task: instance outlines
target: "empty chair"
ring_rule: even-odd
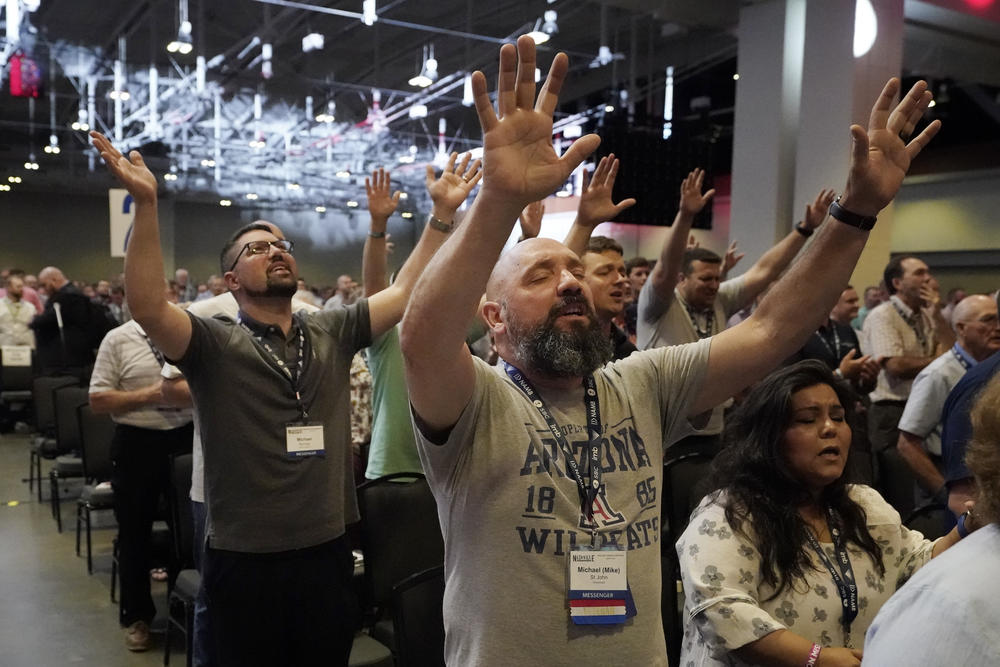
[[[83,463],[80,454],[81,446],[78,408],[88,403],[88,391],[86,387],[68,386],[59,388],[54,392],[55,401],[54,408],[56,441],[58,454],[54,465],[49,474],[50,484],[50,500],[53,517],[57,523],[57,529],[61,533],[61,505],[59,481],[71,478],[79,478],[84,476]]]
[[[361,516],[362,548],[364,552],[366,607],[372,611],[370,627],[373,638],[389,646],[393,647],[391,615],[387,614],[393,587],[415,573],[443,564],[444,560],[443,540],[437,518],[436,504],[426,481],[422,475],[402,473],[385,476],[365,483],[358,487],[359,508]]]
[[[443,566],[438,566],[408,577],[393,588],[391,602],[393,621],[397,667],[444,667],[444,647],[445,635],[443,621],[443,602],[445,583]]]
[[[0,351],[0,408],[3,419],[10,419],[8,426],[12,424],[13,420],[10,416],[16,413],[24,413],[30,405],[32,397],[33,365],[33,350],[28,365],[7,365],[8,360],[13,363],[13,359],[7,359]]]
[[[77,378],[69,376],[43,376],[34,378],[32,385],[32,400],[34,405],[36,434],[31,444],[29,463],[29,491],[33,490],[35,482],[38,481],[37,500],[42,502],[41,477],[41,458],[52,459],[58,457],[57,443],[55,437],[55,415],[54,390],[60,387],[79,384]]]
[[[112,510],[114,506],[114,494],[109,484],[101,484],[110,482],[112,472],[111,445],[114,433],[114,423],[108,415],[94,413],[87,403],[78,407],[81,436],[81,455],[86,483],[77,504],[76,527],[76,554],[80,556],[80,540],[82,526],[86,526],[87,566],[89,575],[93,571],[91,529],[91,513],[100,510]]]

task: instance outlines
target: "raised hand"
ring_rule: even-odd
[[[893,108],[893,100],[901,88],[899,79],[893,77],[887,83],[872,109],[867,131],[858,125],[851,125],[853,145],[849,175],[840,204],[849,211],[866,216],[875,216],[894,198],[912,161],[937,133],[941,125],[939,120],[934,120],[915,138],[909,138],[933,97],[924,81],[916,82],[905,97]]]
[[[615,218],[623,211],[636,203],[635,198],[627,198],[616,204],[612,201],[612,193],[619,166],[619,161],[613,154],[601,158],[592,176],[588,177],[585,172],[582,193],[577,216],[577,220],[581,225],[592,228],[601,223]]]
[[[691,171],[681,184],[680,191],[680,210],[682,213],[692,217],[698,214],[715,194],[715,189],[711,189],[702,195],[702,186],[704,178],[704,169],[697,168]]]
[[[807,204],[802,224],[805,228],[814,230],[820,226],[826,218],[828,214],[828,210],[835,198],[835,191],[831,189],[823,189],[817,195],[812,204]]]
[[[483,165],[484,177],[483,193],[489,195],[492,201],[508,202],[519,209],[552,193],[601,141],[596,135],[588,135],[577,140],[559,158],[552,147],[552,117],[568,68],[568,57],[561,52],[555,56],[542,89],[535,102],[535,45],[530,37],[521,35],[516,46],[506,44],[501,48],[498,87],[498,109],[495,113],[489,98],[485,76],[480,71],[472,74],[472,85],[476,109],[484,135],[483,139],[484,151]]]
[[[723,267],[722,274],[727,275],[730,270],[745,256],[745,253],[738,252],[737,241],[733,241],[729,246],[725,254],[723,261]]]
[[[97,149],[112,175],[125,187],[137,202],[146,203],[156,201],[157,183],[155,177],[146,166],[138,151],[131,151],[128,157],[119,152],[104,135],[93,130],[90,134],[93,145]]]
[[[527,205],[522,211],[519,216],[519,221],[522,233],[521,235],[522,239],[536,238],[540,232],[541,223],[545,211],[545,207],[542,201],[536,201]]]
[[[691,250],[700,247],[700,244],[694,234],[690,234],[687,241],[686,250]]]
[[[373,231],[385,231],[385,225],[388,219],[397,209],[401,194],[398,190],[390,195],[390,172],[381,167],[371,173],[371,177],[366,177],[365,186],[368,202],[368,209],[373,222],[382,227]]]
[[[482,177],[481,161],[477,159],[470,164],[471,154],[467,152],[456,166],[458,154],[454,151],[449,157],[448,161],[440,176],[435,178],[433,166],[427,165],[426,169],[426,186],[436,210],[435,216],[449,223],[455,213],[467,198],[469,194]]]

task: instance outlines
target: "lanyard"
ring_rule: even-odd
[[[287,364],[263,337],[257,336],[243,321],[241,312],[237,314],[237,323],[256,345],[269,355],[277,367],[285,376],[288,380],[303,421],[308,420],[308,412],[301,399],[301,380],[303,375],[305,342],[304,326],[296,321],[298,328],[298,341],[295,365]]]
[[[839,362],[841,358],[840,351],[840,345],[841,343],[836,324],[829,320],[830,328],[833,334],[833,343],[832,348],[828,338],[818,330],[813,333],[823,344],[837,362]]]
[[[847,551],[840,532],[840,523],[833,509],[828,506],[827,510],[829,526],[839,567],[839,569],[832,563],[811,531],[807,529],[807,536],[810,544],[824,565],[829,571],[840,596],[843,608],[842,624],[846,632],[850,631],[851,624],[859,613],[857,585]]]
[[[711,336],[714,328],[714,307],[705,312],[706,326],[704,330],[698,324],[696,311],[689,305],[685,303],[686,310],[692,325],[699,339],[703,339]]]
[[[588,463],[589,485],[585,480],[566,438],[544,401],[528,380],[516,367],[504,362],[505,369],[509,377],[533,404],[541,415],[560,448],[567,463],[568,475],[576,484],[581,502],[581,510],[591,527],[592,533],[592,541],[596,542],[596,529],[593,519],[593,504],[601,485],[602,473],[600,464],[601,424],[599,406],[595,380],[592,375],[586,376],[583,381],[585,392],[584,400],[588,422]]]
[[[913,331],[923,352],[927,353],[927,340],[922,324],[922,318],[919,311],[915,311],[908,316],[895,301],[890,301],[900,316],[910,327]]]
[[[142,331],[142,335],[161,368],[165,365],[165,360],[164,356],[161,351],[160,352],[151,341],[146,333]]]
[[[973,365],[960,348],[957,342],[956,342],[951,349],[952,354],[963,367],[965,370],[969,370]]]

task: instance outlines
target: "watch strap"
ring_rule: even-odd
[[[385,231],[379,232],[375,232],[370,230],[367,235],[372,238],[384,238],[386,237],[386,233]]]
[[[808,238],[813,235],[814,231],[815,230],[805,227],[801,221],[794,225],[794,229],[804,237]]]
[[[445,233],[451,232],[454,228],[454,221],[449,223],[441,220],[434,215],[430,215],[428,219],[428,223],[432,228]]]
[[[846,209],[839,204],[840,196],[831,204],[829,210],[830,216],[845,224],[852,226],[865,231],[871,230],[875,225],[877,220],[877,216],[864,216],[853,212]]]

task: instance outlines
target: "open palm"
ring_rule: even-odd
[[[90,134],[93,144],[98,151],[109,170],[128,191],[137,202],[155,200],[157,189],[157,183],[155,177],[146,166],[138,151],[131,151],[129,157],[125,156],[113,146],[106,136],[93,130]]]

